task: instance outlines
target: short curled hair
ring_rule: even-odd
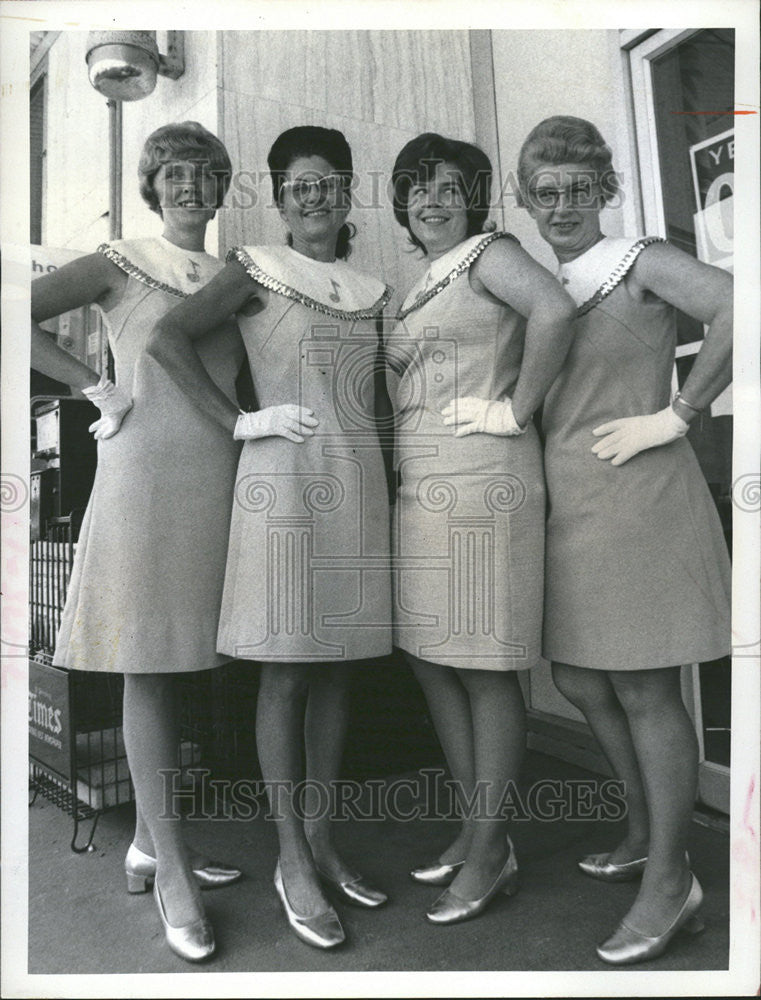
[[[398,154],[392,171],[393,208],[396,221],[408,231],[410,242],[425,252],[425,246],[411,231],[407,207],[410,187],[414,184],[426,183],[433,178],[437,166],[443,163],[452,164],[460,173],[466,203],[467,225],[466,239],[484,231],[490,207],[492,172],[491,162],[485,152],[475,145],[428,132],[424,133],[409,141]]]
[[[335,173],[340,174],[344,179],[347,190],[351,187],[354,180],[352,153],[345,136],[338,130],[318,126],[306,125],[293,127],[280,134],[272,145],[267,158],[272,184],[274,202],[280,206],[282,202],[282,190],[288,168],[297,158],[318,156],[327,161]],[[344,223],[338,233],[335,255],[340,259],[347,259],[351,252],[350,240],[356,235],[356,228],[350,223]],[[291,245],[290,233],[287,241]]]
[[[566,115],[560,115],[547,118],[534,127],[523,143],[518,157],[518,176],[520,204],[526,206],[529,190],[529,182],[536,170],[544,166],[555,166],[563,164],[577,164],[587,166],[594,170],[605,202],[610,202],[619,190],[619,180],[612,163],[612,153],[596,126],[588,120]]]
[[[207,169],[215,179],[217,188],[216,208],[221,207],[230,184],[232,175],[232,166],[227,150],[221,141],[199,123],[193,120],[161,126],[149,135],[145,142],[138,165],[139,190],[142,197],[152,211],[162,215],[158,197],[154,188],[155,177],[162,165],[178,161],[189,161]]]

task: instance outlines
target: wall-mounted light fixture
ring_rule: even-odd
[[[155,31],[93,31],[88,34],[86,57],[90,84],[107,98],[120,101],[136,101],[149,96],[155,88],[157,75],[178,79],[184,72],[184,37],[182,31],[167,31],[167,54],[159,54]]]

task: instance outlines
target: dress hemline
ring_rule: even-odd
[[[583,663],[579,662],[583,657],[574,656],[566,657],[552,654],[548,651],[542,651],[542,658],[552,663],[561,663],[581,669],[620,673],[639,672],[647,670],[658,670],[665,669],[698,663],[708,662],[730,656],[731,650],[727,647],[720,651],[714,650],[704,651],[694,655],[678,658],[677,662],[643,663],[633,664],[630,659],[624,664],[613,664],[609,661],[604,664],[593,663],[588,661]],[[619,661],[625,657],[619,656]]]
[[[394,649],[407,653],[426,663],[450,667],[454,669],[473,670],[482,670],[494,673],[513,673],[533,669],[539,664],[540,656],[535,654],[531,663],[518,665],[504,665],[505,661],[497,657],[486,658],[475,655],[471,657],[451,657],[446,660],[442,659],[434,659],[421,655],[421,651],[408,648],[401,642],[397,640],[394,643]],[[497,661],[501,665],[496,665]]]

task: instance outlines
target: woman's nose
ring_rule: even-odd
[[[440,208],[442,207],[442,199],[434,192],[427,195],[423,200],[423,209],[428,210]]]

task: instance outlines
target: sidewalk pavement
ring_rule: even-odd
[[[479,919],[444,927],[430,925],[423,913],[441,890],[418,885],[409,878],[409,869],[437,858],[454,834],[455,824],[448,820],[382,818],[338,824],[337,841],[348,862],[390,896],[388,905],[373,911],[337,905],[348,939],[341,948],[323,953],[300,942],[289,929],[272,884],[277,841],[273,825],[261,816],[247,821],[201,819],[188,824],[193,845],[209,855],[242,867],[245,878],[225,889],[203,894],[215,932],[218,950],[213,960],[199,967],[187,964],[167,948],[152,895],[127,895],[122,862],[133,830],[134,808],[127,805],[104,813],[95,832],[96,851],[76,856],[70,849],[72,819],[39,796],[29,814],[29,973],[263,972],[267,971],[548,970],[612,971],[595,955],[595,946],[611,933],[636,896],[637,883],[605,884],[583,876],[574,863],[582,855],[611,848],[622,834],[623,821],[524,819],[510,827],[522,875],[522,890],[514,897],[498,896]],[[728,967],[729,927],[729,845],[726,831],[694,822],[689,849],[693,868],[703,885],[705,932],[695,937],[678,936],[664,956],[636,967],[645,970],[722,970]],[[546,779],[568,783],[601,777],[536,752],[528,754],[521,792]]]

